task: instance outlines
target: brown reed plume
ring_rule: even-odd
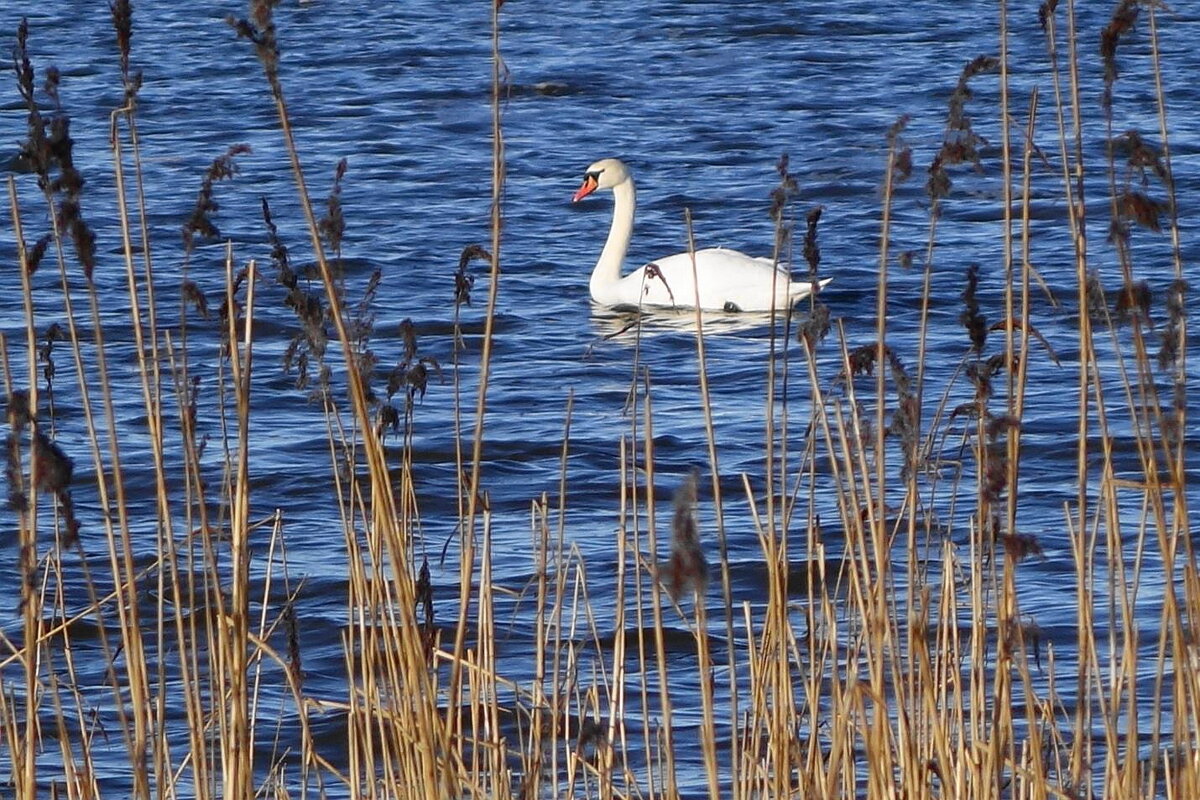
[[[662,580],[671,598],[676,602],[693,593],[701,603],[708,582],[708,566],[700,540],[699,528],[696,513],[698,471],[693,470],[675,491],[670,541],[670,556],[662,568]]]
[[[214,159],[204,172],[193,208],[182,227],[182,234],[185,247],[188,251],[193,249],[196,236],[212,239],[220,238],[221,234],[212,217],[221,207],[215,198],[215,183],[235,177],[239,172],[236,157],[252,152],[248,144],[238,144],[230,147],[222,154]]]
[[[45,70],[41,91],[52,100],[53,109],[48,117],[42,113],[36,95],[36,77],[28,51],[28,21],[23,18],[18,27],[13,56],[18,91],[26,107],[26,138],[20,143],[20,152],[38,178],[38,184],[49,204],[55,208],[54,231],[65,231],[69,236],[85,277],[90,283],[96,263],[95,234],[85,220],[81,211],[82,193],[85,180],[74,164],[73,152],[74,142],[70,134],[71,119],[62,105],[59,92],[61,75],[57,67],[51,66]],[[34,269],[41,256],[40,251],[32,263]]]
[[[979,279],[979,265],[973,263],[967,268],[966,285],[961,295],[965,308],[960,314],[959,320],[968,333],[972,349],[977,355],[982,352],[987,338],[988,331],[987,318],[980,312],[980,305],[976,296]]]
[[[1137,21],[1142,0],[1121,0],[1114,9],[1110,21],[1100,34],[1100,53],[1104,68],[1104,91],[1102,95],[1102,104],[1107,109],[1112,109],[1113,89],[1119,73],[1117,61],[1117,53],[1121,38],[1132,30]]]

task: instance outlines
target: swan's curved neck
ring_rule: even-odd
[[[636,205],[636,190],[632,178],[628,178],[613,188],[614,202],[612,224],[604,247],[590,279],[589,288],[592,296],[600,302],[605,302],[603,298],[606,288],[615,285],[621,277],[621,271],[631,238]]]

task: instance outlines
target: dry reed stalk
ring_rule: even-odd
[[[563,647],[570,647],[573,637],[563,638],[563,617],[566,604],[566,594],[567,564],[565,560],[568,474],[571,429],[574,405],[574,389],[568,391],[566,404],[559,470],[557,522],[554,545],[555,575],[553,612],[551,618],[551,628],[554,632],[552,664],[550,674],[550,684],[553,689],[549,710],[551,719],[555,725],[566,724],[570,717],[569,708],[563,708],[563,688],[566,684],[566,677],[563,673],[570,665],[564,665],[562,661]],[[560,788],[558,777],[561,766],[566,766],[569,785],[574,786],[575,758],[566,753],[566,765],[559,764],[559,748],[554,746],[550,766],[554,779],[552,784],[557,796]],[[538,672],[541,672],[545,651],[544,647],[539,647]],[[543,676],[535,675],[536,686],[540,692]],[[581,707],[578,717],[581,727],[586,717]],[[547,535],[543,540],[544,546],[550,542]],[[568,732],[572,726],[566,725]]]
[[[465,489],[467,493],[466,512],[462,534],[462,552],[460,558],[460,573],[459,616],[455,635],[454,652],[456,661],[452,663],[449,683],[450,703],[455,706],[459,701],[459,678],[457,661],[463,654],[475,558],[474,529],[477,512],[482,470],[484,429],[487,404],[487,391],[491,366],[492,344],[496,304],[498,296],[501,255],[505,166],[501,103],[507,72],[502,59],[500,47],[500,11],[502,2],[492,4],[491,23],[491,65],[492,178],[490,278],[479,369],[480,374],[476,400],[469,482]],[[448,740],[453,735],[452,724],[453,715],[448,715],[445,736]]]
[[[97,475],[122,475],[114,412],[97,297],[91,273],[94,267],[94,235],[79,212],[78,193],[83,181],[73,166],[70,154],[71,142],[67,140],[65,153],[60,152],[46,160],[38,160],[36,168],[50,216],[52,235],[62,292],[62,299],[84,419],[87,428],[93,465]],[[108,482],[107,477],[96,482],[114,582],[129,593],[117,607],[123,648],[132,656],[126,660],[128,705],[132,718],[132,730],[126,723],[124,704],[120,710],[121,726],[130,755],[136,796],[147,797],[150,790],[145,760],[149,749],[149,690],[141,627],[138,617],[129,524],[123,481]],[[65,240],[68,230],[86,282],[96,370],[108,439],[108,462],[106,466],[100,440],[79,330],[71,296],[71,283],[67,269]],[[31,130],[40,119],[31,91],[32,70],[24,53],[24,39],[28,29],[23,25],[18,38],[23,59],[22,92],[30,106]],[[59,101],[57,91],[58,74],[55,69],[48,72],[46,87],[54,102],[54,114],[66,124],[66,114]],[[64,542],[74,541],[78,524],[72,514],[64,521],[67,526]],[[37,485],[38,460],[36,450],[31,472]],[[59,181],[49,180],[50,169],[58,168]],[[16,209],[16,190],[10,183],[10,197]],[[26,301],[27,312],[32,308],[32,298]],[[33,320],[30,315],[27,325],[32,332]],[[37,634],[26,641],[37,641]]]
[[[455,760],[450,752],[456,714],[448,714],[443,722],[437,708],[437,691],[427,667],[421,637],[407,636],[393,625],[384,625],[380,631],[372,624],[366,628],[364,665],[369,671],[376,662],[376,633],[382,634],[388,655],[377,667],[392,686],[408,686],[405,698],[392,698],[382,694],[374,679],[364,676],[379,706],[396,709],[395,724],[380,725],[382,752],[392,777],[391,788],[402,796],[418,796],[436,786],[438,794],[449,793],[455,782]],[[416,603],[406,531],[397,528],[398,514],[394,504],[390,477],[380,441],[371,435],[361,440],[370,483],[370,495],[357,503],[372,534],[369,538],[393,567],[386,589],[371,589],[381,605],[372,605],[372,614],[394,608],[400,619],[416,621]],[[250,29],[272,93],[319,270],[328,298],[336,297],[338,287],[324,251],[319,228],[306,185],[278,75],[278,55],[269,3],[252,4],[253,22],[238,22],[239,31]],[[358,370],[347,325],[337,303],[329,303],[329,313],[343,348],[356,431],[373,430],[364,385],[364,377]],[[473,559],[470,524],[464,535],[462,608],[467,608]],[[451,674],[451,705],[456,703],[465,621],[460,619]],[[477,436],[468,518],[472,520],[476,505],[481,436]],[[481,387],[477,434],[481,434],[485,382]],[[384,582],[375,571],[368,584],[377,588]],[[494,306],[496,283],[494,279],[489,304],[489,320]],[[493,279],[498,263],[498,247],[493,247]],[[485,335],[485,353],[489,350],[490,322]],[[494,22],[494,47],[498,47],[498,29]],[[392,764],[402,765],[404,772],[391,772]],[[362,773],[364,780],[374,783],[372,775]]]
[[[1022,162],[1020,310],[1019,316],[1021,334],[1018,342],[1014,342],[1013,319],[1012,277],[1006,278],[1006,326],[1005,349],[1010,388],[1007,415],[1018,422],[1024,418],[1029,361],[1029,348],[1031,325],[1031,233],[1030,218],[1034,147],[1039,95],[1036,86],[1031,93]],[[1054,722],[1052,716],[1044,714],[1039,703],[1032,701],[1037,695],[1027,658],[1023,657],[1015,660],[1025,702],[1028,741],[1025,755],[1019,760],[1031,784],[1027,796],[1036,800],[1044,800],[1048,795],[1049,778],[1044,758],[1043,724]],[[1007,437],[1008,494],[1005,529],[1011,537],[1018,535],[1017,515],[1019,484],[1019,463],[1021,451],[1021,428],[1019,424],[1009,429]],[[1010,611],[1010,621],[1018,649],[1025,654],[1030,644],[1025,634],[1027,628],[1021,621],[1021,611],[1014,606]],[[1006,573],[1006,591],[1013,591],[1008,585]]]
[[[697,287],[694,302],[698,372],[698,385],[705,429],[721,575],[721,588],[724,608],[726,645],[726,664],[729,671],[729,717],[735,721],[739,718],[739,692],[738,661],[735,645],[732,587],[728,559],[728,546],[725,528],[719,461],[708,374],[703,325],[704,315],[700,307],[695,259],[695,241],[690,208],[685,210],[685,220],[687,243],[693,269],[693,284]],[[729,782],[734,788],[734,798],[740,797],[740,739],[735,735],[730,737]],[[705,747],[715,747],[716,732],[711,720],[712,699],[709,680],[701,682],[705,709]],[[719,791],[715,750],[704,758],[708,774],[710,796],[715,797]],[[697,622],[697,634],[705,638],[705,630],[706,626]],[[708,664],[706,657],[701,663]]]
[[[635,562],[635,576],[640,574],[637,569],[636,540],[633,553],[630,553],[626,525],[635,512],[630,507],[630,500],[636,490],[635,468],[630,462],[630,449],[623,433],[619,441],[618,459],[620,496],[617,519],[617,567],[613,624],[614,636],[611,675],[612,699],[606,734],[610,747],[602,762],[602,771],[611,775],[614,759],[619,747],[620,758],[625,762],[629,761],[629,742],[625,725],[626,711],[624,686],[626,677],[626,651],[628,623],[626,618],[628,575],[628,565],[631,559]],[[606,781],[601,785],[604,791],[611,792],[613,786]]]
[[[22,655],[25,699],[25,726],[18,730],[16,707],[5,709],[10,721],[6,736],[12,756],[13,780],[18,793],[24,796],[34,796],[36,783],[37,709],[35,703],[39,670],[37,655],[40,651],[40,646],[35,650],[30,645],[41,640],[40,619],[33,589],[37,550],[38,471],[36,461],[31,459],[28,483],[18,477],[16,483],[10,476],[10,503],[14,493],[23,498],[25,507],[18,506],[21,589],[19,608],[24,646]],[[22,226],[15,181],[10,175],[8,182],[10,206],[18,250],[18,265],[21,276],[26,332],[27,363],[29,372],[26,394],[30,408],[35,414],[38,407],[38,383],[33,301],[30,280],[31,273]],[[26,424],[12,408],[14,395],[10,393],[9,423],[16,433]],[[20,453],[9,455],[10,461],[20,462]],[[13,451],[19,446],[14,438],[10,447]]]
[[[663,598],[662,575],[657,563],[658,553],[656,510],[655,458],[650,370],[642,369],[643,450],[645,482],[646,543],[650,561],[646,566],[646,575],[650,584],[649,601],[653,634],[654,657],[657,668],[657,690],[662,724],[659,733],[658,752],[664,760],[663,791],[667,800],[676,800],[678,796],[673,717],[673,712],[666,656],[666,633],[662,616]]]
[[[228,737],[222,750],[223,795],[233,797],[248,797],[254,794],[252,748],[243,744],[251,741],[251,696],[247,683],[250,624],[249,575],[249,475],[250,379],[252,368],[252,345],[251,332],[254,311],[255,265],[250,263],[240,349],[237,307],[234,295],[236,283],[231,242],[226,250],[226,299],[229,349],[228,354],[232,375],[237,421],[237,453],[230,495],[230,554],[232,585],[230,613],[219,628],[218,648],[229,689],[221,695],[227,699]]]

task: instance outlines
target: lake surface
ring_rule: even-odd
[[[683,209],[691,209],[697,243],[770,256],[774,232],[767,208],[782,153],[800,184],[793,209],[802,233],[804,213],[820,205],[821,274],[835,279],[822,296],[853,347],[873,341],[886,130],[903,114],[916,170],[897,191],[891,250],[917,253],[913,270],[893,263],[888,333],[901,358],[914,368],[923,256],[928,234],[927,166],[942,143],[948,102],[964,64],[997,50],[998,10],[993,2],[770,2],[512,2],[503,7],[502,49],[510,84],[502,115],[506,147],[505,222],[483,476],[494,516],[496,581],[519,589],[534,571],[529,502],[557,490],[567,397],[573,394],[566,535],[590,560],[593,602],[610,610],[619,488],[618,441],[631,424],[622,411],[634,368],[634,341],[621,316],[591,306],[586,283],[609,226],[610,201],[569,202],[588,164],[604,156],[623,157],[637,178],[641,204],[630,259],[637,264],[687,248]],[[320,201],[344,157],[345,277],[352,297],[381,269],[371,348],[381,361],[376,390],[403,353],[399,324],[411,318],[423,353],[438,359],[448,380],[432,380],[414,421],[415,471],[425,549],[437,556],[457,525],[452,391],[454,270],[464,245],[488,244],[491,194],[490,4],[415,0],[361,4],[317,0],[278,8],[282,76],[310,188]],[[215,187],[221,238],[201,243],[188,274],[212,298],[221,293],[226,238],[240,262],[271,257],[258,206],[264,195],[296,262],[307,263],[308,242],[269,92],[251,48],[224,21],[241,3],[140,2],[135,6],[134,65],[144,73],[138,113],[158,281],[166,289],[162,325],[174,324],[184,259],[180,233],[208,164],[234,144],[249,144],[237,176]],[[1032,89],[1042,92],[1033,201],[1033,261],[1064,306],[1055,308],[1035,289],[1034,322],[1063,361],[1031,364],[1020,517],[1047,555],[1025,568],[1022,603],[1051,641],[1068,648],[1075,635],[1073,614],[1050,614],[1075,587],[1062,504],[1074,500],[1074,419],[1078,345],[1074,266],[1059,164],[1050,72],[1035,4],[1010,4],[1012,141],[1018,155]],[[0,36],[12,42],[20,17],[28,16],[35,67],[58,66],[85,189],[82,209],[98,235],[97,285],[115,299],[105,310],[130,495],[148,533],[142,559],[153,552],[153,481],[132,354],[107,123],[123,97],[107,3],[10,0],[0,12]],[[289,566],[308,580],[302,602],[307,669],[338,698],[346,579],[339,518],[329,496],[329,452],[319,412],[278,365],[296,324],[277,287],[263,286],[256,357],[252,517],[285,508]],[[974,78],[967,112],[983,139],[980,171],[958,166],[937,235],[927,381],[939,394],[961,363],[968,340],[958,320],[968,264],[980,264],[980,303],[991,320],[1001,318],[1002,219],[997,78]],[[707,348],[737,602],[761,600],[756,534],[740,486],[743,471],[761,487],[768,326],[719,322]],[[707,459],[693,332],[668,320],[647,320],[638,356],[653,380],[659,485],[669,489]],[[1194,84],[1200,17],[1186,3],[1160,15],[1161,48],[1184,262],[1194,285],[1200,164],[1200,95]],[[1120,272],[1108,231],[1099,36],[1112,4],[1083,2],[1079,11],[1092,266],[1110,292],[1120,288]],[[1144,20],[1121,50],[1113,128],[1159,139]],[[0,222],[0,331],[21,342],[24,322],[11,221]],[[1161,324],[1162,296],[1173,278],[1168,236],[1134,232],[1136,277],[1147,280]],[[477,262],[473,305],[459,309],[468,335],[459,378],[473,404],[488,280]],[[57,412],[57,440],[79,463],[78,481],[92,477],[77,395],[64,388]],[[12,157],[25,133],[24,109],[10,75],[0,86],[0,156]],[[793,345],[790,396],[796,419],[806,420],[809,394],[802,352]],[[219,360],[215,321],[191,338],[195,368],[212,372]],[[18,582],[16,537],[0,547],[0,592],[15,596]],[[32,232],[47,227],[32,175],[16,174]],[[433,582],[447,598],[458,580],[455,544],[444,564],[433,558]],[[831,340],[818,357],[826,381],[834,380],[840,356]],[[11,638],[21,629],[13,604],[4,604],[0,624]],[[507,648],[517,664],[530,633],[517,628]],[[60,304],[39,308],[39,329],[63,318]],[[50,297],[58,277],[48,266],[34,283]],[[1159,625],[1157,603],[1138,609],[1147,631]],[[950,539],[965,540],[967,520],[950,519]],[[15,373],[25,374],[22,347],[11,347]],[[80,493],[86,545],[88,513],[96,506]],[[712,520],[711,503],[702,491],[701,522]],[[1200,413],[1200,394],[1187,399],[1192,420]],[[449,625],[454,608],[439,604],[439,617]],[[71,373],[65,348],[58,368]],[[832,495],[823,512],[837,517]]]

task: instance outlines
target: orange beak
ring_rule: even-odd
[[[573,196],[572,202],[577,202],[595,191],[598,185],[598,179],[593,175],[589,174],[585,176],[583,183]]]

